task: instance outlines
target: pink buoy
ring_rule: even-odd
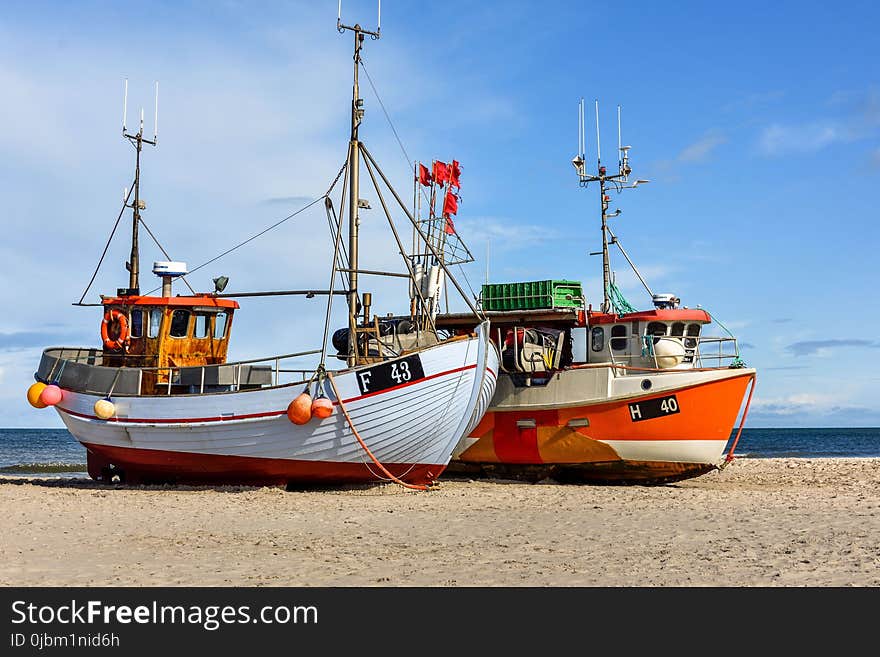
[[[51,384],[43,388],[38,400],[47,406],[54,406],[62,400],[62,390],[57,385]]]
[[[311,410],[312,402],[312,398],[308,393],[304,392],[291,401],[287,409],[287,416],[292,423],[299,425],[304,425],[310,421],[312,414]]]
[[[330,417],[334,411],[333,403],[325,397],[319,397],[312,402],[311,407],[311,411],[312,415],[320,419],[324,419]]]

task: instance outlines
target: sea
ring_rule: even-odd
[[[827,458],[880,457],[880,428],[744,428],[734,454],[742,458]],[[86,477],[86,451],[66,429],[0,429],[0,476]]]

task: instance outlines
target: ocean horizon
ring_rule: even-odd
[[[738,458],[867,458],[880,457],[880,427],[855,428],[799,428],[744,428],[734,453]],[[12,428],[0,428],[0,475],[20,475],[78,477],[86,474],[86,451],[66,429]],[[734,430],[728,448],[733,444]]]

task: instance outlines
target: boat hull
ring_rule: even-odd
[[[470,434],[471,443],[450,465],[449,474],[481,474],[533,480],[548,477],[569,481],[595,481],[609,483],[659,483],[684,479],[709,472],[720,465],[748,386],[756,377],[753,369],[723,369],[616,377],[610,367],[559,372],[545,388],[517,389],[502,375],[496,394],[483,420]]]
[[[113,397],[116,415],[105,421],[94,416],[94,405],[102,396],[63,390],[63,400],[55,407],[68,429],[88,450],[89,472],[93,478],[137,483],[302,484],[367,483],[384,479],[356,438],[328,385],[327,390],[336,410],[330,417],[295,426],[285,415],[288,403],[301,392],[301,386],[280,386],[235,392],[194,395]],[[422,375],[389,386],[386,375],[392,365],[413,355],[376,365],[334,373],[334,381],[352,422],[370,451],[393,475],[410,484],[432,483],[443,472],[457,444],[479,421],[494,392],[497,352],[488,340],[486,326],[480,326],[475,336],[446,342],[417,353]]]
[[[104,445],[86,443],[89,476],[96,480],[111,480],[119,476],[118,481],[130,484],[164,483],[267,486],[359,484],[377,480],[378,472],[373,464],[333,461],[319,461],[303,459],[252,457],[131,448],[121,448]],[[443,472],[445,466],[437,464],[395,463],[382,463],[392,475],[413,484],[430,484]]]

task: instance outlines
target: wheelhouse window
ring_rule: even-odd
[[[175,309],[172,314],[170,329],[170,337],[187,337],[189,327],[190,311],[182,309]]]
[[[676,322],[672,324],[671,331],[672,336],[680,337],[684,335],[684,331],[685,327],[683,322]]]
[[[661,337],[667,335],[667,325],[662,322],[650,322],[647,327],[646,331],[648,335],[652,335],[656,337]]]
[[[688,325],[687,330],[687,335],[691,337],[685,340],[685,346],[690,349],[695,348],[697,344],[697,340],[695,338],[699,337],[701,328],[701,325],[697,323],[693,323]]]
[[[610,345],[613,351],[622,351],[626,349],[627,345],[627,329],[626,325],[614,325],[611,329],[611,336]]]
[[[143,309],[134,309],[131,311],[130,330],[130,334],[131,338],[141,338],[143,335]]]
[[[228,314],[225,312],[220,312],[216,314],[214,322],[214,339],[222,339],[225,335],[228,322]]]
[[[153,308],[149,310],[149,315],[148,338],[154,338],[158,337],[162,319],[162,309],[158,308]]]
[[[202,339],[208,336],[209,332],[209,316],[203,313],[196,313],[194,316],[195,320],[194,331],[194,338]]]
[[[595,352],[601,352],[604,348],[605,337],[604,330],[600,325],[591,329],[591,349]]]

